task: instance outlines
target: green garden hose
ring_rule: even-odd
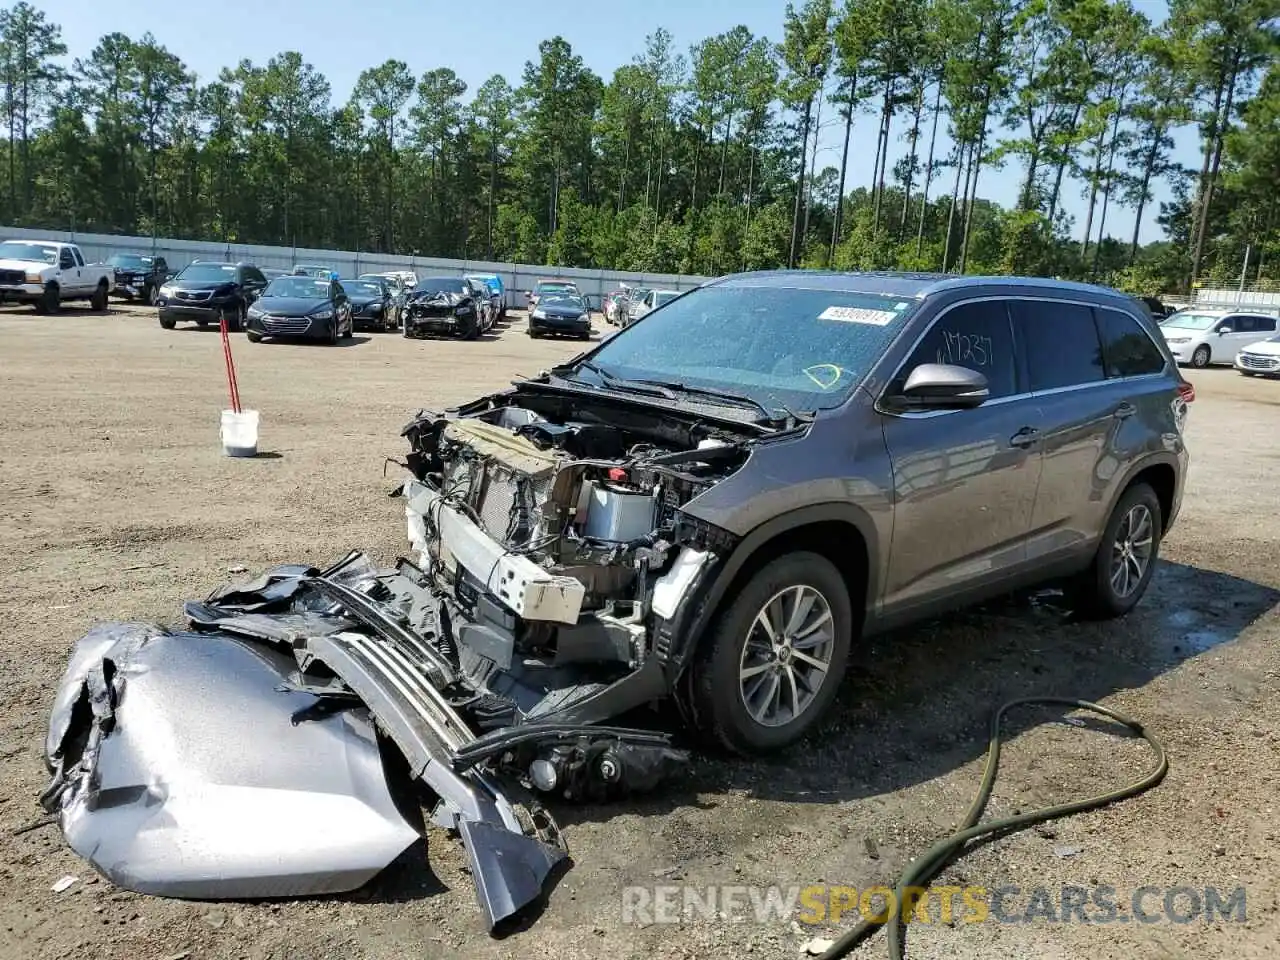
[[[911,862],[898,881],[893,902],[888,905],[886,922],[866,917],[839,938],[821,956],[820,960],[833,960],[846,955],[882,925],[887,925],[889,960],[904,960],[902,904],[909,888],[925,888],[947,864],[958,857],[969,842],[983,836],[1013,831],[1111,804],[1146,791],[1162,781],[1169,769],[1165,747],[1139,722],[1117,711],[1087,701],[1056,697],[1031,697],[1010,701],[1000,706],[992,718],[986,764],[979,790],[955,833],[939,841],[922,855]],[[989,801],[995,784],[1001,747],[1001,723],[1005,714],[1013,708],[1031,704],[1065,706],[1100,715],[1127,727],[1150,745],[1156,761],[1150,771],[1132,784],[1090,798],[1048,807],[1011,817],[977,823]]]

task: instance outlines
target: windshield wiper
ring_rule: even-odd
[[[772,409],[753,397],[717,388],[706,388],[688,385],[679,382],[650,379],[637,379],[629,382],[646,384],[689,395],[706,397],[729,402],[737,405],[754,407],[766,418],[771,421],[779,420],[777,413],[780,410],[797,422],[806,422],[812,419],[811,415],[797,414],[771,394],[770,399],[778,405]]]
[[[590,361],[584,360],[578,362],[577,366],[595,373],[605,385],[613,389],[663,397],[664,399],[675,400],[677,395],[662,384],[650,381],[643,381],[620,378]],[[657,389],[647,389],[635,386],[641,383],[651,384]]]
[[[777,405],[773,410],[749,395],[718,389],[693,386],[679,382],[648,378],[623,378],[611,373],[588,360],[578,361],[576,366],[594,372],[610,389],[658,396],[675,401],[679,394],[705,397],[735,405],[755,408],[769,421],[779,421],[778,409],[797,422],[808,422],[813,419],[812,414],[796,413],[775,397],[769,396]]]

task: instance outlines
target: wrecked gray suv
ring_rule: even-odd
[[[406,484],[410,540],[451,604],[463,668],[475,684],[508,700],[520,724],[553,713],[595,722],[673,693],[693,729],[736,751],[760,752],[790,745],[814,725],[834,697],[852,645],[878,630],[1025,585],[1065,579],[1082,612],[1118,616],[1137,604],[1151,577],[1159,542],[1177,514],[1187,458],[1181,431],[1191,391],[1150,322],[1127,297],[1098,287],[1036,280],[781,272],[730,276],[683,295],[576,360],[443,416],[423,415],[408,428],[413,478]]]
[[[653,702],[674,697],[692,730],[735,752],[765,752],[792,744],[822,719],[853,649],[874,632],[1025,585],[1062,581],[1082,614],[1108,618],[1131,610],[1150,583],[1161,538],[1177,515],[1187,461],[1182,431],[1192,393],[1147,316],[1128,298],[1104,288],[1036,280],[782,272],[729,276],[682,295],[573,361],[444,414],[422,412],[408,424],[403,499],[413,556],[384,569],[356,550],[329,567],[283,565],[186,605],[183,629],[132,623],[100,624],[77,644],[55,698],[46,751],[53,778],[43,798],[73,848],[122,887],[185,898],[279,896],[336,892],[360,886],[423,835],[423,807],[462,841],[490,927],[533,904],[567,849],[544,800],[596,802],[654,787],[689,759],[667,733],[619,723]]]

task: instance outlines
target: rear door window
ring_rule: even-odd
[[[1102,350],[1091,307],[1054,301],[1012,300],[1009,305],[1015,333],[1025,353],[1031,391],[1044,391],[1101,382],[1106,378]]]
[[[1095,310],[1098,328],[1102,341],[1107,377],[1114,378],[1146,375],[1160,373],[1165,367],[1165,357],[1145,330],[1134,317],[1117,310],[1100,308]]]
[[[962,366],[983,374],[987,379],[991,399],[1018,393],[1016,360],[1008,312],[1003,301],[992,300],[963,303],[949,310],[936,321],[915,349],[890,389],[896,392],[903,387],[912,370],[922,364],[936,363]]]

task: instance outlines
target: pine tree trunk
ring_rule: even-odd
[[[807,148],[812,106],[812,97],[806,101],[802,122],[802,148],[800,152],[798,175],[793,213],[793,220],[788,259],[788,268],[795,268],[797,256],[797,249],[800,238],[799,233],[801,218],[801,209],[804,193],[805,168],[807,159]]]
[[[934,167],[934,155],[940,110],[942,85],[939,80],[935,94],[931,136],[920,207],[916,249],[917,259],[922,255],[929,190],[931,185]]]
[[[1212,161],[1208,174],[1192,259],[1192,287],[1198,278],[1208,226],[1209,218],[1225,140],[1225,135],[1230,123],[1235,88],[1239,73],[1240,51],[1237,46],[1232,62],[1221,121],[1216,123],[1215,142]]]
[[[962,144],[957,147],[956,175],[951,196],[944,246],[942,265],[942,272],[948,272],[956,212],[960,189],[961,177],[967,162],[967,145]]]
[[[905,235],[918,152],[917,148],[924,105],[925,86],[921,82],[912,114],[912,127],[908,138],[910,146],[904,186],[904,192],[898,232],[898,243],[902,242]]]
[[[829,262],[834,263],[836,249],[841,239],[842,230],[849,145],[852,131],[854,110],[857,102],[857,79],[856,74],[849,78],[849,90],[843,146],[840,169],[838,193],[835,213],[833,219],[833,227],[830,248]]]
[[[817,96],[817,108],[813,128],[813,147],[810,164],[809,177],[809,183],[806,196],[802,236],[807,238],[808,234],[811,213],[813,185],[815,177],[818,143],[821,126],[821,114],[823,99],[821,87]]]

